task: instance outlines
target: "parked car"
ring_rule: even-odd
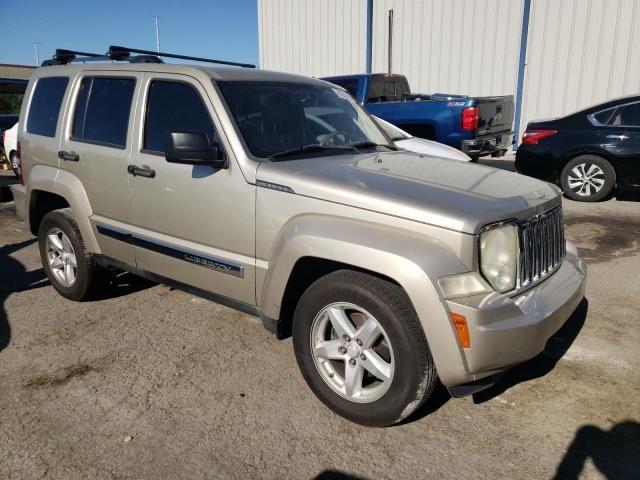
[[[6,162],[10,161],[8,155],[5,151],[4,142],[4,132],[9,129],[13,126],[18,122],[18,115],[8,114],[0,114],[0,163]]]
[[[380,127],[395,145],[406,150],[427,155],[442,157],[466,162],[471,161],[470,157],[459,150],[449,146],[433,141],[412,136],[412,135],[382,119],[374,116],[374,118]]]
[[[462,151],[474,160],[484,155],[501,156],[512,146],[514,135],[513,129],[514,107],[513,96],[481,97],[471,97],[463,95],[441,94],[412,94],[406,77],[395,74],[359,74],[355,75],[327,77],[325,80],[343,87],[372,114],[397,126],[415,137],[423,138],[451,146]]]
[[[267,328],[281,339],[292,332],[295,355],[303,377],[320,400],[340,415],[365,425],[384,426],[403,420],[429,397],[439,378],[454,396],[468,395],[492,385],[503,371],[538,354],[583,299],[586,270],[574,246],[564,241],[560,191],[554,185],[502,170],[404,151],[392,146],[372,119],[345,90],[316,79],[249,68],[224,68],[158,63],[149,55],[143,64],[133,53],[147,51],[110,47],[110,59],[128,59],[130,63],[68,63],[77,56],[66,52],[32,74],[23,103],[18,135],[25,183],[12,188],[17,211],[37,236],[44,270],[52,286],[68,300],[85,300],[99,289],[103,268],[116,268],[180,288],[260,317]],[[327,113],[321,117],[334,129],[318,143],[317,123],[306,116]]]
[[[17,149],[17,135],[19,122],[16,122],[12,127],[2,132],[3,145],[5,153],[6,159],[10,163],[14,173],[19,178],[20,170]]]
[[[611,100],[560,118],[530,122],[523,136],[522,142],[517,151],[515,165],[520,173],[561,185],[566,196],[574,200],[593,202],[607,198],[615,190],[622,191],[640,191],[640,96],[636,95]]]

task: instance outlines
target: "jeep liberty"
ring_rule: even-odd
[[[278,338],[291,337],[302,376],[320,400],[339,415],[367,426],[387,426],[403,420],[428,398],[439,380],[454,397],[468,395],[492,385],[503,371],[540,353],[548,340],[570,316],[584,296],[586,269],[574,246],[564,240],[560,192],[554,185],[506,171],[407,152],[394,147],[365,110],[342,88],[317,79],[239,66],[208,67],[166,63],[144,51],[112,47],[103,62],[74,63],[81,55],[63,50],[32,74],[23,103],[18,134],[22,184],[13,188],[17,211],[37,236],[44,269],[53,287],[67,299],[82,301],[99,289],[106,270],[123,270],[183,289],[259,317]]]

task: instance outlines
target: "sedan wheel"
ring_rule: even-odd
[[[605,175],[603,169],[592,163],[581,163],[573,168],[569,174],[568,183],[571,190],[580,196],[590,196],[599,192],[603,187],[605,183]]]
[[[564,167],[560,176],[561,185],[566,196],[574,200],[591,202],[601,200],[607,197],[611,192],[615,185],[615,172],[610,163],[601,157],[593,155],[582,155],[571,160]]]

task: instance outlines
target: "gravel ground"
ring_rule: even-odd
[[[640,326],[637,315],[640,310],[640,202],[611,200],[596,205],[564,201],[568,237],[577,243],[589,266],[588,297],[542,355],[510,371],[497,386],[472,398],[451,399],[441,387],[430,401],[405,424],[385,429],[371,429],[352,424],[331,413],[310,393],[297,369],[290,339],[278,342],[253,318],[177,290],[122,274],[97,302],[75,303],[61,298],[44,278],[34,237],[16,217],[12,202],[0,203],[0,479],[44,478],[244,478],[444,478],[640,478]],[[492,160],[487,163],[509,168],[510,162]]]

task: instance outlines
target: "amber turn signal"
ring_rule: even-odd
[[[460,344],[464,348],[470,348],[470,338],[469,331],[466,319],[462,314],[451,313],[451,317],[453,321]]]

